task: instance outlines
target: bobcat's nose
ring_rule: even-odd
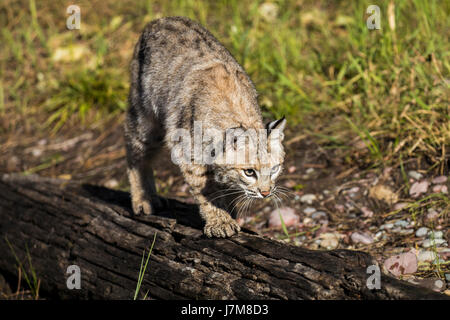
[[[260,191],[260,194],[264,197],[266,197],[270,195],[270,191]]]

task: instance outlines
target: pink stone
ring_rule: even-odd
[[[447,181],[447,177],[445,176],[439,176],[434,178],[433,177],[432,183],[435,184],[442,184],[446,182]]]
[[[433,187],[432,189],[433,193],[441,193],[448,194],[448,189],[446,185],[442,185],[439,184],[434,186]]]
[[[269,219],[269,227],[276,228],[280,228],[282,225],[280,217],[280,214],[282,218],[286,227],[292,226],[299,223],[299,216],[296,214],[294,209],[289,207],[282,207],[284,208],[277,209],[271,212]]]
[[[373,241],[372,237],[366,234],[362,233],[355,232],[351,234],[351,239],[353,243],[358,243],[369,244],[373,243]]]
[[[416,197],[417,197],[422,194],[427,192],[429,186],[429,182],[425,180],[420,182],[415,182],[411,187],[409,193],[411,196]]]
[[[399,276],[405,274],[409,274],[413,273],[417,271],[418,263],[416,255],[414,252],[410,251],[410,252],[403,253],[389,258],[385,260],[384,265],[387,270],[395,276]]]

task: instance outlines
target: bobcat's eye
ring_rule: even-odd
[[[243,170],[245,175],[249,177],[256,177],[256,172],[252,169],[245,169]]]
[[[280,165],[274,165],[276,166],[272,167],[271,172],[271,174],[275,174],[280,169]]]

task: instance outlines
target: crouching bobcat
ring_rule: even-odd
[[[281,143],[286,122],[284,118],[273,121],[264,126],[257,100],[257,94],[253,84],[246,73],[227,50],[211,33],[197,23],[183,17],[169,17],[152,21],[147,25],[136,46],[131,64],[131,83],[125,128],[128,174],[131,188],[132,206],[135,214],[150,214],[158,201],[153,175],[152,160],[165,144],[172,152],[172,160],[177,163],[192,194],[199,205],[200,213],[205,222],[204,233],[209,237],[230,237],[241,229],[232,217],[248,209],[254,199],[272,196],[277,200],[280,189],[274,184],[282,170],[284,151]],[[197,126],[205,132],[216,130],[205,139],[206,134],[200,133],[200,144],[196,142]],[[245,137],[245,149],[238,141],[240,137]],[[184,144],[178,143],[185,138],[189,141]]]

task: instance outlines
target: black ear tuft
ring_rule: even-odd
[[[270,135],[270,132],[274,129],[278,129],[281,131],[283,131],[286,125],[286,120],[284,115],[281,119],[275,120],[268,123],[267,123],[266,127],[267,131],[267,135]]]

